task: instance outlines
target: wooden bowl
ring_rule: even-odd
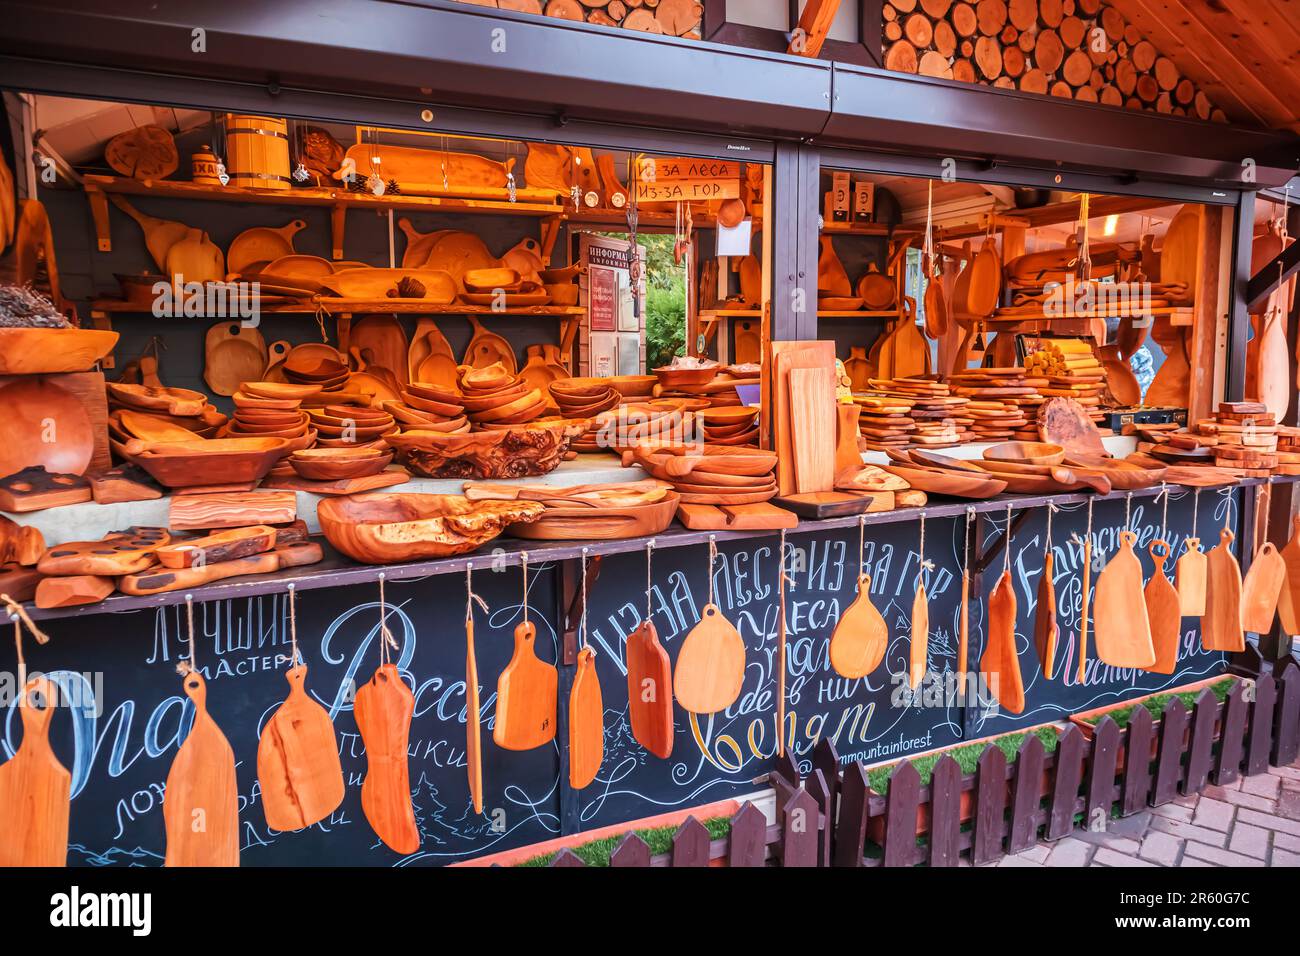
[[[415,408],[402,402],[390,400],[385,400],[382,404],[383,409],[387,412],[400,424],[416,426],[429,423],[436,423],[446,421],[455,416],[447,416]]]
[[[110,413],[108,420],[130,439],[132,438],[148,442],[159,441],[191,441],[196,438],[193,431],[164,417],[124,408]]]
[[[241,382],[239,391],[247,395],[270,399],[296,399],[300,401],[316,395],[321,391],[319,386],[308,384],[303,384],[272,382],[250,382]]]
[[[324,414],[338,418],[353,419],[361,423],[368,423],[372,421],[392,422],[392,416],[384,409],[371,406],[359,405],[332,404],[323,406],[322,410]]]
[[[407,405],[417,410],[431,413],[445,418],[458,416],[464,412],[465,408],[463,404],[452,404],[427,398],[408,389],[401,392]]]
[[[533,522],[512,524],[508,529],[510,536],[528,540],[607,540],[650,536],[662,533],[671,524],[680,503],[680,496],[672,491],[660,501],[616,507],[577,505],[573,507],[547,507],[540,518]]]
[[[266,398],[241,391],[234,392],[231,397],[236,409],[295,410],[301,406],[301,400],[295,399],[276,399]]]
[[[369,476],[381,472],[393,460],[390,454],[372,454],[368,456],[348,459],[305,459],[292,456],[288,459],[290,465],[299,476],[308,480],[331,481],[345,480]]]
[[[112,351],[119,338],[119,332],[107,330],[75,328],[21,328],[0,328],[0,375],[59,373],[87,371]]]
[[[748,423],[753,421],[759,413],[759,408],[751,406],[726,406],[701,409],[699,413],[707,426],[728,426],[740,423]]]
[[[579,286],[571,281],[561,283],[551,283],[545,284],[545,290],[549,294],[552,305],[568,307],[577,306],[579,299]]]
[[[504,420],[536,408],[537,413],[531,416],[536,418],[545,407],[545,401],[540,390],[533,389],[506,402],[478,412],[469,412],[470,419],[477,422],[495,422]]]
[[[499,535],[507,525],[535,520],[546,510],[541,503],[528,501],[472,501],[461,496],[400,493],[389,492],[348,496],[321,500],[317,512],[322,531],[333,546],[355,560],[372,565],[447,557],[472,551]]]
[[[382,456],[386,453],[381,449],[366,447],[354,447],[350,448],[314,448],[295,452],[292,457],[299,460],[322,461],[346,461],[365,460]]]
[[[178,416],[200,416],[209,405],[207,394],[187,389],[150,386],[115,382],[105,382],[109,398],[124,406],[147,411],[159,411]]]
[[[285,374],[307,383],[330,382],[347,377],[349,370],[341,361],[313,357],[303,359],[301,364],[297,364],[297,358],[291,352],[291,356],[282,366]]]
[[[310,425],[305,417],[295,424],[285,425],[269,425],[253,423],[245,423],[238,420],[232,420],[226,427],[229,435],[233,437],[246,436],[261,436],[283,438],[296,438],[304,433]]]
[[[460,377],[461,390],[492,391],[510,385],[515,381],[515,375],[500,362],[496,362],[481,368],[467,368]]]
[[[511,478],[544,475],[558,467],[572,440],[587,430],[588,422],[570,422],[562,420],[533,421],[527,425],[496,428],[487,425],[484,430],[459,434],[436,433],[425,430],[414,430],[386,436],[386,440],[398,450],[400,459],[420,475],[439,478]]]
[[[516,270],[502,267],[474,269],[466,271],[462,277],[462,281],[466,289],[473,292],[492,292],[499,288],[507,291],[517,289],[521,281],[521,276]]]
[[[96,431],[81,397],[45,379],[26,378],[14,380],[0,388],[0,475],[7,476],[31,466],[42,466],[50,473],[79,475],[85,472],[93,456]]]
[[[459,404],[462,394],[459,389],[434,383],[410,382],[405,389],[421,398],[446,404]]]
[[[303,412],[297,409],[287,410],[251,408],[237,408],[232,420],[247,423],[288,425],[295,424],[303,418]]]
[[[437,422],[421,422],[401,429],[402,434],[425,431],[436,433],[451,433],[469,430],[469,420],[463,415],[456,418]]]
[[[454,277],[444,270],[432,269],[372,268],[367,267],[346,270],[329,276],[321,276],[318,280],[323,287],[342,298],[377,300],[397,297],[388,295],[395,290],[400,280],[409,278],[420,282],[424,288],[424,295],[418,300],[435,304],[448,304],[455,300],[458,289]]]
[[[604,397],[612,388],[611,379],[607,378],[583,377],[571,377],[553,380],[548,387],[551,393],[557,400],[564,399],[579,401]]]
[[[708,436],[708,440],[712,445],[733,446],[739,446],[743,445],[756,444],[758,439],[759,429],[755,427],[747,431],[733,435],[720,437],[712,436]]]
[[[696,368],[685,368],[665,367],[657,368],[653,370],[659,384],[666,389],[673,389],[685,386],[700,386],[711,382],[721,369],[718,365]]]
[[[351,437],[355,443],[361,443],[368,442],[381,437],[387,432],[396,430],[395,426],[390,424],[386,425],[364,426],[338,426],[313,420],[313,425],[323,438],[338,439],[342,440]]]
[[[984,451],[983,456],[988,461],[1006,461],[1037,465],[1058,465],[1064,460],[1065,450],[1062,446],[1045,442],[1029,442],[1009,441],[993,445]]]
[[[127,446],[132,459],[166,487],[181,487],[250,482],[262,478],[280,458],[290,451],[290,443],[283,438],[271,437],[237,437],[232,438],[149,444],[141,443],[137,447]]]
[[[607,379],[610,386],[616,390],[626,399],[643,398],[651,395],[654,387],[658,380],[655,375],[627,375],[625,376],[615,376]]]
[[[318,437],[314,443],[314,447],[318,448],[343,449],[376,449],[385,450],[389,448],[386,437],[382,436],[368,441],[347,440],[340,438]]]

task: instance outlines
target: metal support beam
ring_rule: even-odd
[[[1300,242],[1293,243],[1251,277],[1246,292],[1246,307],[1249,311],[1259,306],[1269,297],[1276,288],[1289,280],[1300,271]]]
[[[1229,312],[1225,397],[1227,401],[1242,401],[1245,393],[1247,331],[1249,327],[1246,304],[1247,289],[1251,278],[1251,255],[1253,240],[1255,197],[1254,192],[1240,192],[1237,200],[1233,250]]]
[[[820,158],[817,150],[802,145],[781,143],[777,145],[774,171],[775,189],[772,206],[774,224],[772,310],[772,339],[779,341],[816,339],[817,212],[820,206],[817,196],[820,171]]]

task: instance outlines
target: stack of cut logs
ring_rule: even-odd
[[[1095,422],[1104,417],[1100,407],[1106,379],[1105,367],[1097,358],[1088,340],[1081,338],[1045,338],[1040,341],[1040,348],[1024,357],[1024,367],[1029,374],[1045,378],[1048,384],[1038,390],[1046,397],[1066,397],[1074,399],[1086,408]]]
[[[459,0],[465,3],[527,13],[542,14],[563,19],[609,26],[617,26],[651,33],[699,39],[702,4],[697,0]]]
[[[885,0],[883,8],[885,64],[888,69],[1107,104],[1226,122],[1226,116],[1148,40],[1113,6],[1100,0]]]

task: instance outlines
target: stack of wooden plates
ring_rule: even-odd
[[[228,417],[212,406],[204,394],[196,391],[109,382],[106,386],[109,412],[108,427],[111,448],[123,457],[122,445],[131,440],[157,441],[181,441],[214,437],[228,421]]]
[[[568,486],[497,485],[478,482],[465,482],[464,494],[470,500],[539,501],[547,509],[535,521],[510,526],[506,532],[516,537],[538,540],[602,540],[648,536],[661,533],[671,524],[681,498],[669,483],[651,479],[637,482]]]
[[[731,407],[743,405],[736,386],[757,385],[761,382],[759,375],[736,375],[726,371],[720,371],[707,381],[699,384],[694,384],[687,380],[675,385],[660,384],[656,389],[656,395],[667,398],[692,398],[706,400],[710,407]],[[702,370],[690,370],[698,373],[709,369]],[[675,376],[669,376],[670,381],[674,381]]]
[[[703,432],[706,443],[723,446],[742,446],[757,447],[759,430],[757,419],[759,412],[758,407],[739,405],[731,406],[712,407],[696,413],[703,422]]]
[[[626,451],[627,459],[639,465],[654,478],[672,483],[680,495],[681,503],[725,506],[751,504],[768,501],[777,494],[777,482],[773,473],[777,460],[776,452],[746,447],[686,444],[680,445],[637,446]]]
[[[411,382],[403,389],[401,402],[391,400],[382,402],[383,409],[392,415],[400,430],[421,430],[448,433],[467,432],[470,428],[459,389],[430,383]]]
[[[370,476],[380,473],[392,460],[392,450],[368,447],[349,448],[337,447],[302,450],[294,452],[287,460],[292,469],[302,478],[313,481],[340,481]]]
[[[913,399],[883,394],[863,394],[854,396],[855,403],[860,407],[859,428],[863,441],[868,448],[880,450],[890,447],[904,447],[909,443],[911,434],[916,430],[917,424],[911,417]]]
[[[347,366],[337,358],[325,357],[323,353],[294,349],[282,365],[281,370],[286,380],[291,383],[316,386],[323,392],[344,392],[350,373]]]
[[[540,390],[532,387],[521,377],[516,376],[500,362],[481,368],[467,368],[460,378],[461,403],[469,420],[477,425],[497,425],[508,426],[525,424],[543,416],[546,408],[546,397]]]
[[[1051,386],[1047,378],[1030,376],[1026,369],[1018,367],[1002,368],[982,368],[953,373],[949,378],[954,394],[970,398],[972,410],[982,407],[987,412],[998,413],[991,415],[971,415],[978,420],[974,430],[982,440],[1000,440],[1005,437],[1020,440],[1036,440],[1037,408],[1047,400],[1041,389]],[[991,429],[989,420],[1001,416],[1002,420],[997,422],[998,428]],[[1010,410],[1006,415],[1000,415],[1008,406]]]
[[[623,394],[613,386],[613,378],[560,378],[549,384],[550,396],[564,419],[591,419],[590,428],[571,443],[571,450],[580,453],[594,453],[604,450],[599,434],[609,420],[602,415],[619,406],[624,400]]]
[[[1275,473],[1289,475],[1300,475],[1300,428],[1277,425],[1277,449],[1278,465]]]
[[[275,437],[287,439],[291,450],[302,450],[317,442],[318,434],[301,405],[304,400],[320,394],[320,389],[312,385],[252,381],[241,383],[235,395],[235,409],[233,417],[221,433],[221,437]]]
[[[586,432],[571,443],[570,450],[580,453],[619,452],[628,447],[639,444],[681,443],[691,437],[698,437],[696,429],[702,429],[702,419],[697,422],[694,414],[681,408],[683,400],[663,399],[645,402],[628,402],[595,416]]]
[[[854,398],[864,409],[859,421],[862,435],[870,447],[880,450],[907,445],[919,444],[934,447],[948,447],[973,439],[970,429],[973,421],[967,412],[968,398],[953,394],[948,384],[927,378],[913,377],[893,379],[868,379],[871,392]]]
[[[327,405],[320,408],[309,408],[307,412],[313,427],[320,433],[316,443],[322,448],[385,448],[384,437],[397,431],[393,416],[386,410],[354,405]]]
[[[1274,473],[1280,466],[1276,417],[1261,403],[1247,402],[1225,403],[1220,404],[1215,418],[1197,422],[1197,431],[1201,434],[1215,439],[1213,446],[1214,464],[1220,467],[1239,470],[1246,477],[1266,477]]]

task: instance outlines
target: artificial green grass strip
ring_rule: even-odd
[[[569,848],[589,867],[609,867],[611,855],[624,837],[625,833],[620,833]],[[681,824],[633,830],[648,846],[651,856],[662,855],[672,851],[673,837],[679,828]],[[701,821],[709,833],[711,840],[718,840],[728,836],[730,829],[730,817],[713,817]],[[560,851],[556,850],[530,858],[515,865],[521,867],[547,867]]]
[[[1010,733],[988,741],[974,743],[913,758],[909,761],[919,773],[923,787],[929,785],[934,767],[943,756],[951,756],[958,764],[964,774],[973,774],[977,768],[979,759],[988,745],[997,745],[1004,753],[1010,763],[1014,761],[1021,745],[1028,735],[1028,731]],[[870,769],[867,773],[870,786],[880,794],[887,794],[889,781],[898,764],[891,764]],[[1033,731],[1043,743],[1045,752],[1053,752],[1057,745],[1057,733],[1054,727],[1042,727]]]
[[[1110,717],[1121,730],[1127,726],[1138,706],[1144,706],[1155,719],[1161,719],[1165,706],[1175,697],[1179,697],[1190,712],[1204,687],[1195,691],[1158,694],[1138,703],[1101,714],[1088,716],[1083,720],[1091,725],[1097,725],[1103,717]],[[1225,700],[1238,678],[1228,676],[1208,686],[1220,703]]]

